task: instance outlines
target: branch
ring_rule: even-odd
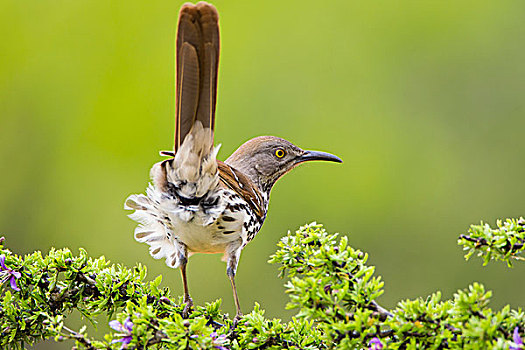
[[[68,338],[73,339],[84,345],[85,349],[90,350],[101,350],[96,348],[92,345],[90,340],[89,340],[83,335],[77,332],[72,330],[65,326],[61,327],[69,333],[70,334],[64,335],[61,336]]]
[[[512,260],[524,261],[525,259],[522,255],[525,250],[525,220],[522,216],[520,219],[506,219],[504,222],[498,219],[496,228],[492,228],[487,224],[482,223],[479,225],[471,225],[468,234],[461,234],[458,240],[458,244],[463,246],[468,252],[465,256],[467,260],[475,253],[479,256],[483,257],[485,266],[492,259],[506,262],[510,267],[512,264]]]

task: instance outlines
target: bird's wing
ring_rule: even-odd
[[[218,161],[219,178],[225,186],[236,193],[248,203],[253,211],[258,217],[263,218],[265,213],[263,201],[260,192],[252,182],[243,174],[234,168],[223,162]]]
[[[196,121],[201,121],[205,128],[210,128],[213,132],[217,89],[217,77],[219,54],[219,37],[218,14],[214,6],[200,1],[197,5],[186,3],[180,10],[176,44],[176,112],[175,143],[174,148],[175,154]]]

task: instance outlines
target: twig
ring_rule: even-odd
[[[88,339],[81,334],[77,332],[72,330],[65,326],[61,327],[68,332],[71,334],[69,336],[65,335],[68,337],[72,338],[76,340],[82,344],[89,350],[100,350],[96,348],[95,348]]]
[[[371,302],[372,310],[373,310],[379,313],[380,317],[379,317],[381,321],[385,321],[388,317],[393,317],[393,314],[389,311],[378,304],[377,302],[373,301]]]
[[[464,239],[470,242],[475,243],[479,246],[485,246],[483,245],[490,246],[490,244],[483,238],[474,238],[470,236],[463,234],[462,233],[459,237],[460,239]]]
[[[149,346],[162,342],[162,340],[167,338],[167,335],[163,332],[159,330],[157,330],[154,334],[153,338],[152,338],[147,342],[147,346]]]

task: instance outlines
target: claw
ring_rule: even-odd
[[[182,313],[182,317],[185,319],[187,319],[193,307],[193,302],[191,298],[191,297],[188,296],[188,298],[184,300],[185,306]]]
[[[243,316],[244,315],[240,312],[238,312],[234,318],[233,321],[232,329],[234,329],[238,326],[237,325],[242,318]]]

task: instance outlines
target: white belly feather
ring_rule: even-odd
[[[204,226],[196,220],[185,221],[180,219],[177,214],[170,215],[172,226],[169,228],[173,231],[173,236],[186,245],[189,251],[195,253],[224,253],[227,246],[233,242],[241,239],[242,231],[242,225],[245,219],[242,215],[237,215],[227,212],[228,217],[235,217],[235,221],[229,222],[221,220],[222,215],[211,224]]]

